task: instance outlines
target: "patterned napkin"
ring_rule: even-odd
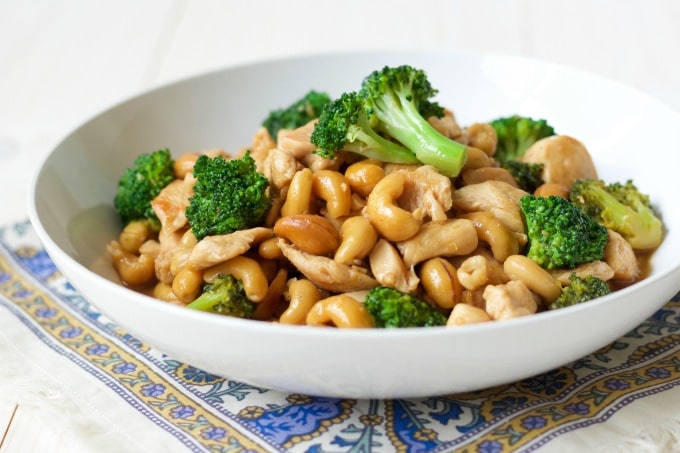
[[[313,452],[472,451],[488,453],[585,446],[609,442],[634,429],[649,430],[663,423],[679,437],[680,389],[680,294],[642,324],[612,344],[576,362],[526,380],[477,392],[406,400],[350,400],[281,393],[219,377],[180,362],[144,344],[107,319],[77,293],[60,274],[40,244],[28,221],[0,228],[0,305],[18,318],[35,337],[94,382],[103,383],[110,396],[126,402],[132,410],[149,420],[151,429],[162,430],[176,440],[178,449],[193,451],[305,451]]]

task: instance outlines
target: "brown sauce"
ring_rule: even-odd
[[[654,250],[650,251],[636,252],[636,255],[640,271],[639,275],[635,279],[624,281],[609,281],[609,285],[612,291],[617,291],[630,286],[648,277],[651,273],[651,257],[653,256]]]

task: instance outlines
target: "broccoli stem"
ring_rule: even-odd
[[[601,216],[607,226],[612,229],[622,233],[635,249],[639,250],[652,249],[656,247],[661,243],[662,237],[662,229],[661,222],[651,212],[648,208],[641,203],[633,201],[638,211],[634,211],[629,207],[621,203],[608,193],[602,190],[592,190],[591,195],[595,203],[603,207]]]
[[[443,174],[452,178],[459,174],[467,158],[467,147],[446,137],[437,131],[419,112],[415,106],[406,95],[395,93],[394,96],[387,94],[381,97],[376,103],[375,115],[380,121],[380,126],[386,133],[405,145],[409,149],[413,151],[418,161],[434,166]]]
[[[217,305],[221,303],[225,296],[219,292],[205,292],[193,301],[187,305],[188,308],[195,309],[201,311],[214,312]]]
[[[359,125],[350,127],[348,135],[350,139],[342,149],[360,154],[368,158],[385,162],[411,164],[420,162],[415,155],[408,150],[382,137],[378,134],[368,125],[366,120],[360,120]]]

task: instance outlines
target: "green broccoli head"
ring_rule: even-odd
[[[611,293],[609,285],[604,281],[591,275],[582,278],[573,272],[570,276],[570,281],[568,285],[562,288],[562,293],[559,298],[549,305],[549,309],[555,309],[573,305],[591,300]]]
[[[318,118],[325,105],[332,101],[326,92],[311,90],[288,107],[271,111],[262,124],[267,129],[274,140],[276,140],[279,130],[284,129],[295,129],[304,125],[314,119]]]
[[[257,171],[253,158],[247,153],[240,159],[227,160],[219,156],[212,158],[205,155],[200,156],[194,166],[193,173],[196,180],[194,191],[186,211],[186,216],[196,238],[200,240],[206,236],[228,234],[235,231],[260,225],[270,205],[268,190],[269,182],[265,176]]]
[[[533,193],[536,189],[544,183],[542,176],[544,165],[540,163],[530,163],[512,159],[501,163],[501,167],[507,170],[512,176],[520,188],[529,193]]]
[[[649,250],[658,247],[663,239],[663,222],[653,209],[648,196],[640,192],[630,179],[624,183],[605,184],[602,180],[594,179],[576,180],[571,188],[570,195],[571,201],[578,206],[588,215],[604,226],[621,234],[631,245],[635,250]]]
[[[543,119],[535,119],[516,115],[506,117],[502,117],[489,122],[496,132],[498,141],[494,158],[501,162],[518,159],[523,156],[527,149],[537,141],[556,134],[554,128]]]
[[[250,301],[247,297],[243,287],[242,281],[236,278],[232,275],[219,275],[213,282],[205,285],[199,297],[187,305],[188,308],[230,316],[249,319],[253,317],[256,308],[256,304]]]
[[[363,100],[354,92],[348,92],[343,94],[324,108],[314,129],[311,136],[311,142],[318,147],[317,153],[325,157],[334,158],[336,152],[342,150],[350,151],[371,158],[386,162],[401,163],[419,163],[414,154],[402,146],[383,137],[374,130],[369,117],[365,109]]]
[[[375,130],[380,133],[395,140],[412,152],[421,163],[434,166],[444,175],[454,177],[459,174],[467,158],[467,147],[441,134],[425,119],[433,115],[441,116],[444,110],[437,104],[429,100],[438,92],[431,85],[424,71],[405,65],[396,67],[385,67],[370,74],[364,79],[358,97],[363,100],[365,110]]]
[[[526,223],[528,240],[527,256],[546,269],[573,268],[581,264],[603,259],[608,237],[607,229],[586,215],[575,205],[568,200],[558,196],[540,197],[525,194],[520,200],[520,206]]]
[[[151,153],[143,154],[137,157],[132,166],[126,169],[119,181],[117,192],[114,199],[114,206],[123,224],[127,224],[134,220],[147,220],[152,228],[156,230],[160,228],[160,223],[151,206],[151,202],[160,192],[166,186],[175,179],[173,167],[174,162],[168,149],[162,149]]]
[[[412,295],[404,293],[392,288],[380,286],[370,290],[364,302],[366,308],[373,318],[377,327],[394,328],[413,327],[442,326],[446,324],[447,318],[426,302]]]

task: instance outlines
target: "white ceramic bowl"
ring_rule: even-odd
[[[134,335],[175,358],[214,373],[260,386],[309,394],[352,398],[411,397],[475,390],[532,376],[578,359],[620,337],[661,307],[680,287],[680,211],[677,207],[677,171],[680,166],[680,115],[648,97],[610,80],[550,63],[521,58],[465,53],[403,53],[328,54],[279,60],[221,70],[156,89],[126,101],[92,118],[65,138],[46,159],[37,174],[30,200],[31,219],[50,256],[70,281],[95,306]],[[559,132],[577,137],[588,146],[603,179],[610,181],[633,179],[661,210],[669,233],[651,261],[651,274],[643,282],[587,304],[508,321],[454,328],[344,330],[287,326],[232,318],[188,310],[147,297],[120,286],[105,255],[105,244],[119,233],[112,203],[118,178],[138,154],[169,146],[174,153],[219,147],[235,151],[249,143],[254,132],[268,111],[288,104],[312,88],[336,95],[356,88],[366,74],[385,65],[409,64],[426,70],[434,86],[440,90],[438,102],[453,109],[462,125],[515,113],[548,119]]]

